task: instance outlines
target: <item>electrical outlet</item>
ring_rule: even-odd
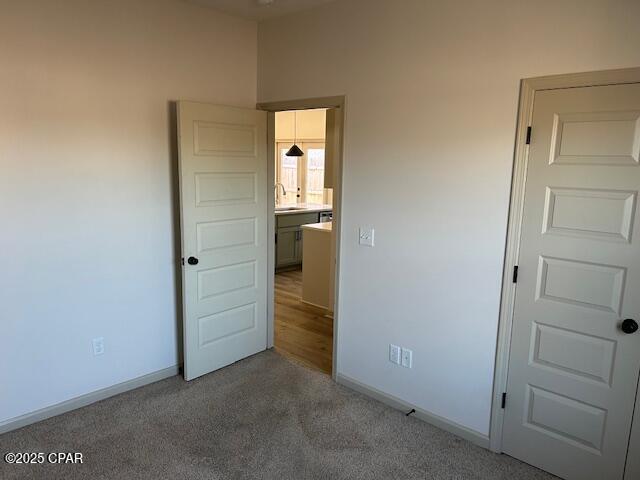
[[[389,347],[389,361],[391,362],[399,365],[401,361],[401,351],[400,347],[392,344],[390,344]]]
[[[94,356],[100,355],[104,354],[105,350],[104,343],[104,338],[102,337],[97,337],[99,338],[95,338],[92,340],[93,352]]]
[[[401,355],[401,365],[404,367],[408,368],[412,368],[412,350],[406,349],[407,348],[402,348]]]
[[[359,244],[365,246],[374,247],[374,236],[375,232],[373,228],[369,227],[360,227],[359,232]]]

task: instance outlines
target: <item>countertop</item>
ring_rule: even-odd
[[[320,222],[322,223],[306,224],[305,224],[300,227],[304,230],[313,230],[317,231],[330,233],[332,230],[332,222]]]
[[[327,211],[332,211],[332,205],[324,204],[298,204],[296,209],[292,210],[280,210],[280,211],[276,209],[275,214],[276,216],[283,215],[289,215],[320,212]]]

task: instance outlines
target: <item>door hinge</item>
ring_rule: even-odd
[[[507,393],[505,392],[502,393],[501,402],[501,408],[505,410],[506,402]]]
[[[530,126],[527,127],[526,140],[526,144],[529,145],[531,140],[532,127]]]
[[[275,234],[275,242],[276,244],[278,239],[278,235],[276,232]]]
[[[517,283],[518,275],[518,265],[514,266],[513,271],[512,279],[513,283]]]

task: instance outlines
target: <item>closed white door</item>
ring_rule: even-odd
[[[633,333],[635,322],[640,321],[640,236],[637,201],[640,184],[640,84],[549,90],[536,93],[528,164],[503,437],[503,451],[566,479],[585,480],[622,480],[624,471],[640,368],[640,333]]]
[[[178,102],[178,118],[183,269],[184,347],[184,363],[185,379],[190,380],[266,349],[267,335],[266,299],[267,295],[267,157],[266,112],[194,102]]]

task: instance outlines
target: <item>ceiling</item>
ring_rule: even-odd
[[[310,9],[323,4],[332,2],[336,0],[275,0],[269,5],[261,5],[260,2],[265,3],[269,0],[186,0],[188,2],[210,7],[229,14],[239,16],[248,19],[259,21],[277,17],[304,10]]]

